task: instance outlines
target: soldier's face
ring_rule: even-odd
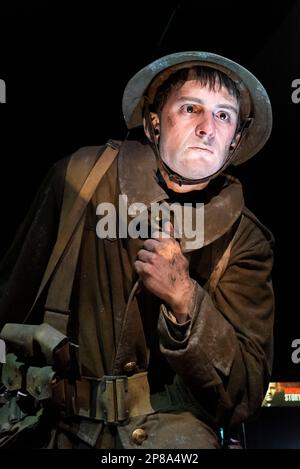
[[[161,158],[174,171],[187,178],[196,179],[204,178],[217,172],[222,166],[228,154],[229,149],[234,148],[237,142],[233,140],[238,120],[239,106],[235,97],[229,94],[228,90],[223,87],[213,91],[207,86],[202,86],[197,80],[188,80],[181,88],[172,90],[159,116],[160,130],[159,147]]]

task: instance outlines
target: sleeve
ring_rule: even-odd
[[[4,257],[0,265],[0,331],[6,322],[22,322],[33,303],[43,276],[47,263],[55,242],[59,223],[60,209],[62,202],[65,174],[69,158],[60,161],[53,166],[44,180],[26,217],[19,229],[12,245]]]
[[[160,347],[171,366],[203,406],[210,409],[210,413],[215,423],[222,424],[224,421],[234,425],[239,423],[256,412],[260,406],[266,390],[271,372],[274,298],[271,280],[271,273],[273,262],[273,240],[271,235],[266,235],[250,218],[244,217],[238,230],[227,268],[222,276],[212,297],[197,283],[195,301],[191,319],[180,334],[175,335],[167,322],[166,314],[161,311],[159,321]]]

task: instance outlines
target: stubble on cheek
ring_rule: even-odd
[[[170,128],[173,128],[175,126],[175,122],[174,117],[171,116],[173,115],[168,114],[167,119],[167,123]]]
[[[171,148],[174,147],[174,141],[178,140],[177,141],[177,142],[181,140],[181,131],[178,127],[176,121],[176,116],[175,118],[171,113],[167,115],[166,120],[167,127],[169,132],[168,141],[171,142]],[[171,131],[171,136],[170,134]]]

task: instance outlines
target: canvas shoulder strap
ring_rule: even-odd
[[[47,299],[47,309],[45,315],[45,321],[57,328],[65,334],[69,316],[69,303],[84,224],[86,208],[102,178],[114,161],[119,151],[119,142],[109,141],[104,151],[102,147],[90,147],[84,148],[73,154],[70,160],[66,175],[63,202],[57,240],[52,252],[38,292],[33,305],[24,322],[27,322],[36,303],[49,280],[52,276]]]
[[[242,214],[237,225],[233,234],[227,245],[225,245],[223,252],[219,259],[213,260],[213,264],[214,266],[209,278],[208,283],[207,290],[210,295],[214,293],[220,280],[226,269],[230,258],[232,247],[237,236],[238,229],[242,220],[245,215]],[[214,259],[214,252],[212,256]]]

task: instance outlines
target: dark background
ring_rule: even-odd
[[[300,77],[300,1],[287,1],[263,5],[263,1],[241,2],[236,1],[218,2],[184,1],[180,2],[102,2],[59,3],[39,0],[25,2],[2,2],[0,9],[0,77],[7,83],[7,105],[0,107],[1,203],[1,236],[0,255],[5,252],[41,181],[52,164],[81,146],[105,143],[108,138],[123,139],[126,133],[121,110],[122,91],[130,77],[143,66],[162,55],[182,50],[205,50],[229,57],[250,69],[262,82],[270,95],[274,113],[274,128],[271,138],[260,154],[234,172],[243,181],[247,205],[274,233],[276,240],[276,253],[274,275],[276,298],[274,381],[300,381],[300,365],[291,362],[291,342],[300,336],[299,275],[298,180],[299,164],[300,105],[292,102],[292,81]]]

